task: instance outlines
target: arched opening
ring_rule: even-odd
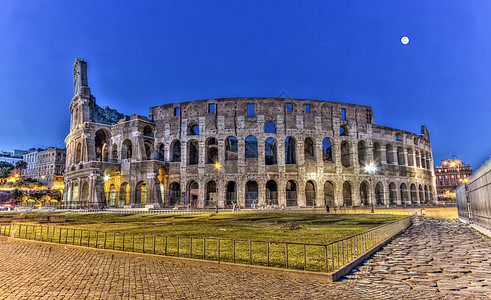
[[[217,207],[218,203],[218,199],[217,186],[215,181],[209,181],[207,184],[206,195],[206,199],[205,206],[213,207]]]
[[[304,142],[304,156],[305,160],[311,160],[315,161],[316,160],[315,155],[315,144],[313,139],[309,137],[307,137]]]
[[[412,167],[413,165],[414,167],[414,163],[413,152],[411,148],[408,148],[407,151],[407,165]]]
[[[291,137],[287,137],[285,140],[285,163],[288,164],[296,164],[296,144],[295,140]]]
[[[81,206],[85,208],[86,208],[90,207],[89,200],[89,184],[86,182],[84,182],[82,186],[82,193]]]
[[[108,138],[105,131],[106,130],[100,129],[96,131],[94,140],[95,142],[95,160],[98,161],[104,161],[103,158],[105,158],[107,162],[107,153],[105,157],[103,157],[103,151],[104,147],[107,152],[108,150],[107,151],[108,143]]]
[[[386,160],[387,164],[392,164],[394,163],[393,154],[393,148],[391,144],[387,144],[386,147]]]
[[[349,136],[349,127],[346,125],[344,125],[340,127],[340,136]]]
[[[411,203],[414,205],[420,204],[419,203],[417,196],[417,193],[416,186],[413,184],[412,183],[410,187]]]
[[[112,148],[111,157],[111,161],[114,162],[118,162],[118,149],[117,144],[113,144]]]
[[[188,194],[188,199],[189,203],[188,206],[192,208],[197,208],[199,205],[199,186],[198,182],[194,181],[193,181],[189,183]]]
[[[306,206],[309,207],[313,207],[317,204],[316,203],[315,186],[313,181],[307,181],[305,187],[305,192]]]
[[[102,146],[102,161],[106,161],[105,162],[109,161],[109,146],[107,143]]]
[[[289,206],[296,206],[298,205],[297,198],[297,187],[295,181],[291,180],[289,180],[286,184],[286,205]]]
[[[108,199],[108,206],[111,207],[116,207],[116,189],[114,184],[111,184],[109,188]]]
[[[415,151],[415,159],[416,165],[415,163],[416,167],[418,167],[419,169],[420,165],[420,159],[419,152],[417,151]]]
[[[127,182],[123,182],[125,183],[122,183],[120,188],[119,203],[119,207],[124,207],[124,205],[130,205],[130,186]]]
[[[207,164],[216,164],[218,161],[218,142],[216,138],[214,137],[209,137],[206,143],[207,151],[206,150],[207,155],[207,159],[206,160]]]
[[[350,167],[351,165],[351,153],[350,146],[349,142],[345,141],[342,141],[341,146],[341,162],[343,167]]]
[[[428,192],[428,188],[425,184],[424,189],[424,204],[427,204],[428,202],[429,197]]]
[[[189,140],[187,146],[188,144],[188,165],[197,165],[199,162],[199,145],[197,140]]]
[[[172,162],[180,162],[181,160],[181,143],[179,140],[175,140],[172,144],[171,149],[171,156],[170,158]]]
[[[181,203],[181,190],[180,185],[178,182],[174,182],[170,184],[169,191],[169,205],[172,206],[179,206]]]
[[[157,147],[158,147],[157,154],[157,159],[160,161],[164,161],[165,159],[165,148],[163,143],[159,143]]]
[[[274,122],[267,122],[266,124],[265,122],[264,129],[264,133],[269,133],[276,134],[276,126]]]
[[[153,138],[154,136],[153,130],[151,126],[147,125],[143,128],[143,136],[145,137],[149,137]]]
[[[245,140],[245,158],[252,158],[257,159],[258,157],[258,147],[257,138],[253,136],[248,136]]]
[[[146,205],[147,201],[147,187],[145,182],[143,181],[141,181],[137,183],[135,191],[135,204],[139,205],[142,207],[144,207]]]
[[[421,166],[424,170],[426,167],[426,161],[425,154],[422,153],[421,156]]]
[[[200,131],[199,125],[195,124],[191,124],[190,126],[189,124],[188,131],[188,135],[192,135],[191,136],[195,135],[199,135]]]
[[[332,182],[328,181],[326,181],[324,185],[324,197],[325,203],[328,207],[332,208],[335,207],[334,188],[334,186]]]
[[[73,188],[72,196],[72,200],[73,204],[80,204],[79,193],[79,185],[77,184],[75,184]]]
[[[397,149],[398,165],[405,165],[405,158],[404,151],[402,147],[398,147]]]
[[[401,200],[403,205],[406,205],[410,204],[408,198],[408,194],[407,185],[404,183],[403,182],[400,186]]]
[[[133,158],[132,143],[129,139],[125,139],[122,145],[122,151],[121,155],[122,159],[129,159]]]
[[[265,141],[265,165],[273,165],[277,164],[277,149],[276,140],[272,138],[267,138]]]
[[[254,180],[249,180],[246,184],[245,204],[246,207],[251,207],[253,203],[255,205],[257,204],[258,194],[258,185],[256,181]]]
[[[363,167],[367,165],[368,165],[367,144],[363,141],[359,141],[357,147],[358,145],[358,161],[360,166]]]
[[[81,143],[77,143],[76,147],[75,158],[76,156],[75,161],[75,163],[79,163],[84,160],[83,159],[82,148]]]
[[[389,186],[389,200],[391,205],[396,205],[397,203],[397,191],[395,183],[390,183]]]
[[[396,133],[395,138],[396,141],[402,141],[403,139],[402,138],[402,134],[398,133]]]
[[[166,203],[166,199],[165,194],[166,196],[165,188],[163,188],[167,186],[168,174],[168,169],[164,167],[160,167],[158,170],[159,189],[160,191],[161,203]]]
[[[367,183],[366,182],[362,182],[360,185],[360,200],[362,205],[366,206],[370,205],[369,194],[369,188]]]
[[[383,184],[380,182],[379,182],[376,184],[375,191],[376,205],[384,205],[384,191]]]
[[[421,185],[420,184],[418,188],[419,192],[419,203],[425,203],[424,200],[424,194],[423,189]]]
[[[353,205],[352,200],[352,192],[351,185],[349,182],[345,181],[343,184],[343,204],[346,208],[346,206],[351,206]]]
[[[275,181],[273,180],[269,180],[266,184],[266,204],[270,206],[273,205],[278,205],[278,198],[277,185]]]
[[[231,206],[234,204],[232,203],[237,203],[237,186],[236,182],[232,181],[231,181],[227,183],[226,200],[226,204],[227,206]]]
[[[230,136],[225,141],[225,160],[229,161],[233,161],[238,160],[238,140],[236,137]]]
[[[323,156],[323,160],[326,161],[333,161],[333,157],[332,144],[331,140],[328,138],[324,138],[322,144]]]
[[[153,158],[153,146],[151,142],[147,141],[145,141],[144,144],[144,160],[152,160]]]
[[[380,164],[381,162],[381,147],[379,143],[374,143],[373,149],[373,153],[374,161],[376,164]]]

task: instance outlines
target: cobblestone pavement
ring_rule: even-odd
[[[0,241],[0,299],[219,299],[417,299],[488,299],[491,294],[491,242],[464,226],[450,221],[426,219],[416,221],[414,226],[360,266],[359,270],[349,275],[341,282],[331,283],[309,280],[298,280],[260,274],[166,262],[145,258],[90,251],[84,249],[33,244],[21,241]]]

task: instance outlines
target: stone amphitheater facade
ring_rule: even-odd
[[[229,207],[236,203],[242,207],[332,207],[380,205],[416,205],[432,202],[435,192],[432,152],[428,131],[425,126],[421,126],[421,135],[375,124],[371,107],[344,103],[302,99],[268,98],[234,98],[202,100],[162,105],[150,108],[149,117],[135,115],[125,116],[110,108],[97,106],[88,86],[86,62],[78,58],[74,65],[74,96],[70,104],[71,120],[70,132],[66,139],[67,159],[65,176],[65,201],[71,205],[83,207]],[[371,163],[377,167],[371,174],[365,167]]]

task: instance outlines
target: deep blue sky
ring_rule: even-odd
[[[1,0],[0,5],[0,95],[1,103],[0,150],[48,146],[64,146],[64,140],[69,130],[69,104],[73,94],[72,65],[76,57],[83,57],[88,63],[89,85],[99,105],[107,105],[129,115],[134,113],[147,116],[149,107],[167,103],[200,99],[243,96],[274,97],[284,91],[293,98],[307,98],[346,102],[372,106],[377,124],[418,133],[422,124],[429,128],[436,165],[455,154],[476,169],[491,155],[490,99],[491,95],[491,1],[369,0],[269,1],[265,0],[183,1],[109,1]],[[411,40],[407,46],[399,41],[406,34]]]

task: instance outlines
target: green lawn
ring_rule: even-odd
[[[327,244],[368,230],[375,227],[402,219],[405,216],[381,215],[314,215],[258,213],[245,213],[235,214],[231,213],[184,215],[155,215],[100,213],[96,214],[74,213],[56,214],[66,216],[66,224],[41,224],[57,228],[51,229],[30,226],[39,224],[36,219],[48,214],[26,212],[24,221],[16,223],[30,225],[16,228],[16,236],[33,239],[111,249],[189,257],[203,259],[247,263],[284,267],[301,269],[305,266],[308,270],[319,271],[325,270],[327,251],[328,269],[332,270],[343,264],[343,260],[359,253],[351,242],[339,243],[334,247],[314,246],[306,246],[304,259],[304,246],[293,244],[285,245],[285,243]],[[300,225],[300,229],[292,230],[285,230],[281,227],[288,221],[295,221]],[[341,256],[341,262],[337,263],[337,256]],[[5,234],[5,229],[0,230],[0,234]],[[273,243],[260,243],[266,240]]]

